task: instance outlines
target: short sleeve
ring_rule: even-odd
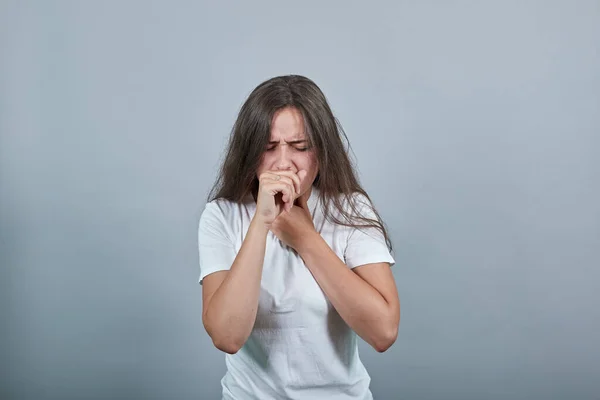
[[[390,263],[390,267],[394,265],[395,261],[388,248],[384,237],[381,231],[374,227],[362,228],[351,228],[347,241],[344,255],[346,264],[351,269],[365,264],[382,262],[386,262]],[[367,199],[361,195],[358,199],[359,208],[362,217],[373,219],[377,219]]]
[[[223,270],[229,270],[236,256],[236,252],[232,241],[229,237],[225,218],[221,209],[215,202],[207,203],[199,221],[198,234],[198,240],[199,262],[200,271],[199,284],[202,285],[203,278],[212,273]]]

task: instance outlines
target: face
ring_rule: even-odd
[[[312,184],[318,173],[318,166],[315,149],[309,147],[308,137],[304,134],[304,122],[301,113],[294,108],[289,107],[278,111],[274,116],[271,126],[270,140],[264,151],[260,165],[257,171],[257,178],[262,172],[269,171],[290,170],[296,174],[301,170],[307,170],[306,178],[301,183],[301,187],[300,194],[305,194],[312,186]]]

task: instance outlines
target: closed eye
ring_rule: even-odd
[[[301,148],[294,147],[295,150],[302,152],[309,150],[309,147],[299,147]],[[276,146],[266,147],[266,151],[272,151],[274,150]]]

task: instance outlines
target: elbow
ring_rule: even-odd
[[[380,341],[374,344],[374,349],[379,353],[383,353],[389,349],[395,341],[396,340],[387,340],[385,341]]]
[[[399,306],[394,313],[387,319],[387,323],[383,325],[379,333],[378,337],[374,338],[373,344],[372,345],[377,352],[382,353],[386,351],[396,342],[398,334],[400,319],[400,311]]]
[[[382,335],[378,340],[374,341],[373,347],[377,352],[382,353],[388,350],[395,342],[397,338],[398,332],[398,325],[387,331],[386,334]]]
[[[228,354],[234,354],[238,352],[244,344],[248,336],[240,337],[230,330],[219,329],[213,322],[215,321],[210,321],[206,313],[203,317],[203,324],[208,335],[217,349]]]
[[[212,341],[214,346],[219,350],[226,353],[230,354],[234,354],[238,352],[244,344],[245,340],[237,339],[229,334],[225,334],[216,330],[209,326],[209,324],[205,324],[205,329]]]
[[[238,342],[231,340],[218,340],[213,338],[213,343],[216,348],[221,351],[230,354],[235,354],[241,349],[242,345],[241,346]]]

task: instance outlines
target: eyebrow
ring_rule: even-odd
[[[303,143],[309,141],[306,139],[299,139],[295,140],[285,142],[288,144],[296,144]],[[277,144],[280,142],[278,141],[269,141],[269,144]]]

